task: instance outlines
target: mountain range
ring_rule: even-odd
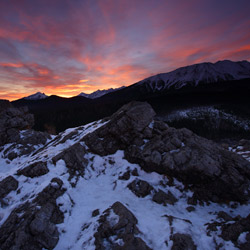
[[[183,67],[167,73],[158,74],[147,78],[143,80],[138,82],[137,85],[143,85],[147,88],[153,92],[172,88],[179,89],[185,86],[189,85],[196,86],[200,84],[206,84],[210,83],[243,79],[250,78],[250,63],[247,61],[234,62],[227,60],[219,61],[215,63],[204,63],[196,64],[189,66]],[[113,88],[101,90],[98,90],[90,94],[87,94],[83,92],[78,95],[86,98],[95,99],[107,94],[123,89],[126,86],[121,86],[123,87],[113,89]],[[29,100],[37,100],[47,98],[48,96],[40,92],[34,94],[23,98]]]
[[[168,73],[159,74],[145,79],[131,85],[105,94],[97,98],[87,98],[83,96],[78,96],[70,98],[64,98],[57,96],[52,96],[42,99],[34,101],[32,100],[22,99],[12,102],[15,107],[28,106],[30,110],[35,116],[35,129],[59,132],[69,127],[74,127],[94,121],[110,115],[120,108],[123,105],[131,101],[146,101],[151,104],[160,119],[168,119],[168,115],[177,112],[188,109],[203,107],[215,108],[227,114],[223,117],[220,127],[216,124],[217,134],[227,136],[235,133],[235,129],[239,130],[243,133],[249,133],[243,128],[238,126],[238,119],[243,124],[248,124],[250,115],[249,111],[250,77],[250,63],[246,61],[234,62],[226,60],[215,63],[202,63],[180,68]],[[185,121],[185,126],[193,129],[204,128],[202,133],[206,134],[207,124],[200,126],[187,125],[191,122],[190,118],[189,121]],[[233,123],[223,118],[231,116],[238,118]],[[172,125],[180,126],[184,126],[179,122]],[[213,123],[217,120],[213,118]],[[227,125],[223,126],[224,121]],[[201,119],[198,117],[199,123]]]
[[[119,90],[123,88],[125,88],[125,86],[123,86],[118,88],[112,89],[114,88],[99,90],[95,91],[90,94],[85,94],[87,93],[82,92],[77,96],[79,96],[91,99],[95,99],[100,97],[106,94]],[[32,101],[44,99],[49,97],[49,96],[43,93],[39,92],[36,93],[23,98],[21,99],[28,100],[34,100]]]

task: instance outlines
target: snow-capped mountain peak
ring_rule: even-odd
[[[126,86],[123,86],[119,88],[112,88],[108,89],[98,90],[90,94],[87,94],[83,92],[78,95],[79,96],[85,97],[91,99],[95,99],[107,94],[121,89],[125,87]]]
[[[172,88],[178,89],[183,87],[187,85],[197,86],[198,84],[202,84],[218,82],[233,80],[238,80],[248,78],[250,78],[250,63],[247,61],[233,62],[229,60],[225,60],[223,61],[219,61],[215,63],[201,63],[179,68],[173,71],[167,73],[163,73],[144,79],[137,84],[145,84],[154,91],[161,90]]]
[[[23,98],[26,100],[39,100],[44,99],[48,97],[46,94],[39,92],[36,93],[26,97]]]

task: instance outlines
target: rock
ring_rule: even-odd
[[[216,143],[196,135],[187,129],[177,129],[169,127],[164,122],[158,121],[153,121],[154,112],[148,103],[133,102],[124,106],[113,115],[106,124],[93,132],[86,135],[82,139],[92,152],[102,156],[115,153],[118,150],[124,150],[125,158],[131,163],[138,163],[145,171],[154,172],[166,175],[172,178],[176,178],[193,191],[197,200],[219,202],[237,201],[243,203],[248,201],[250,196],[250,163],[240,156],[226,150],[221,147]],[[144,141],[143,145],[133,142]]]
[[[132,170],[131,174],[134,176],[139,176],[138,171],[136,168]]]
[[[186,210],[189,212],[195,211],[195,207],[191,206],[187,206],[189,207],[186,207]]]
[[[120,202],[115,202],[110,208],[106,210],[99,220],[100,224],[94,236],[95,238],[95,245],[97,250],[105,249],[128,250],[151,250],[142,239],[136,236],[139,232],[139,231],[136,225],[137,224],[137,220],[133,214]]]
[[[192,188],[198,200],[218,202],[236,201],[245,202],[249,200],[250,194],[250,163],[240,156],[223,149],[217,144],[204,138],[202,138],[185,129],[181,129],[167,128],[166,131],[158,132],[149,139],[145,146],[141,148],[131,145],[125,149],[125,157],[129,162],[139,164],[145,170],[150,172],[154,171],[172,177],[176,178],[187,186]]]
[[[183,234],[177,233],[172,236],[173,245],[171,249],[172,250],[196,250],[197,248],[192,239],[190,235],[186,234]]]
[[[18,187],[18,182],[14,177],[10,176],[7,177],[1,181],[0,182],[0,199],[4,198],[4,197],[12,191],[16,190]]]
[[[0,102],[0,147],[8,143],[12,144],[5,148],[4,154],[3,154],[5,158],[12,160],[16,157],[29,154],[35,150],[36,150],[36,146],[40,145],[44,145],[50,137],[50,135],[46,133],[31,130],[34,123],[34,119],[33,115],[28,113],[28,109],[24,107],[20,108],[14,108],[9,104],[2,107]]]
[[[24,168],[17,171],[17,175],[23,175],[27,177],[32,177],[30,178],[41,176],[47,174],[49,171],[47,167],[47,163],[40,161],[38,162],[36,162]]]
[[[143,137],[143,133],[144,129],[148,126],[154,117],[155,113],[149,104],[140,102],[132,102],[126,105],[125,105],[115,113],[111,117],[108,123],[91,133],[83,137],[82,139],[90,149],[93,152],[98,154],[102,156],[115,153],[119,149],[124,149],[127,145],[134,144],[135,137],[138,142]],[[140,146],[140,143],[135,143],[139,146]]]
[[[0,113],[8,108],[11,108],[12,107],[11,103],[7,100],[0,99]]]
[[[230,240],[236,244],[238,239],[239,235],[244,232],[249,232],[250,230],[250,214],[245,218],[243,218],[239,220],[232,224],[223,224],[221,228],[221,236],[224,240],[228,241]]]
[[[66,166],[70,175],[70,179],[71,179],[75,176],[73,175],[78,175],[83,176],[84,174],[85,169],[88,164],[88,160],[84,158],[84,156],[86,152],[85,148],[79,143],[77,143],[66,149],[54,157],[53,158],[52,160],[55,165],[57,161],[61,159],[65,161]]]
[[[173,194],[172,194],[169,190],[167,194],[161,190],[159,188],[159,192],[158,190],[154,195],[152,200],[157,203],[160,204],[166,205],[169,204],[174,205],[177,201],[177,200]]]
[[[140,197],[144,197],[148,195],[153,191],[153,187],[145,181],[138,179],[136,179],[127,186],[136,196]]]
[[[62,181],[56,178],[51,180],[51,184],[44,189],[33,201],[25,203],[14,209],[6,220],[2,225],[0,229],[0,242],[1,250],[18,249],[28,250],[33,249],[37,250],[48,249],[53,249],[56,245],[59,239],[59,233],[55,224],[63,222],[64,218],[63,214],[57,206],[56,199],[66,191],[62,187]],[[57,187],[55,187],[54,183],[57,183]]]
[[[225,212],[224,211],[221,211],[217,214],[217,218],[220,218],[227,222],[227,221],[231,221],[234,219],[232,217]]]
[[[5,145],[3,144],[15,142],[21,137],[17,136],[20,130],[29,129],[34,125],[34,116],[28,113],[28,109],[24,107],[20,108],[14,108],[9,104],[5,102],[1,102],[0,105],[0,146]]]
[[[246,242],[242,244],[239,245],[239,249],[242,250],[249,250],[250,248],[250,233],[247,233],[246,238]]]
[[[121,180],[129,180],[130,176],[130,171],[126,171],[121,177],[120,175],[118,179]]]
[[[99,215],[100,214],[99,209],[97,209],[92,212],[92,217],[95,217]]]

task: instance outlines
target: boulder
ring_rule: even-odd
[[[175,233],[172,237],[173,244],[171,250],[196,250],[197,248],[193,241],[191,236],[187,234]]]
[[[26,107],[18,108],[14,108],[10,105],[2,105],[5,107],[1,107],[1,103],[0,106],[0,146],[5,145],[3,144],[15,142],[21,137],[17,136],[19,130],[21,130],[30,129],[34,124],[34,117],[33,115],[28,113],[28,109]]]
[[[46,162],[38,161],[40,162],[36,162],[24,168],[17,171],[17,175],[24,175],[24,176],[33,178],[34,177],[38,177],[47,174],[49,171],[47,167],[47,163]]]
[[[110,117],[110,120],[103,126],[91,133],[83,137],[82,139],[90,149],[93,152],[98,154],[102,156],[115,153],[119,149],[125,149],[128,145],[132,144],[141,145],[137,141],[142,141],[144,129],[148,126],[154,117],[155,113],[151,107],[148,103],[138,102],[132,102],[126,105],[125,105]]]
[[[154,190],[152,186],[145,181],[138,179],[135,180],[129,184],[128,185],[127,187],[138,197],[142,197],[142,198],[148,195]]]
[[[154,195],[152,200],[155,202],[159,204],[167,205],[168,204],[174,205],[177,201],[176,197],[169,191],[167,192],[169,193],[166,193],[161,190],[157,191]]]
[[[52,160],[55,165],[57,161],[61,159],[65,161],[66,166],[70,175],[70,179],[71,179],[75,176],[73,175],[79,175],[83,176],[84,174],[85,169],[88,164],[88,161],[84,156],[86,153],[85,147],[80,144],[81,143],[77,143],[64,150],[60,153],[58,155],[54,156]]]
[[[16,190],[18,187],[18,182],[14,177],[10,176],[7,177],[1,181],[0,182],[0,199],[4,198],[4,197],[12,191]]]
[[[97,250],[105,249],[128,250],[151,250],[142,239],[136,236],[140,232],[136,226],[137,222],[136,218],[123,204],[119,202],[115,202],[111,207],[104,212],[101,216],[99,220],[99,226],[94,236],[95,238],[95,245]]]

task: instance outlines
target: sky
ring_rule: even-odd
[[[81,92],[90,93],[98,89],[116,88],[122,86],[127,86],[152,75],[168,72],[182,66],[203,62],[213,62],[226,59],[235,61],[250,60],[250,0],[244,0],[119,0],[0,0],[0,99],[14,100],[40,91],[50,95],[54,94],[66,97],[75,96]]]

